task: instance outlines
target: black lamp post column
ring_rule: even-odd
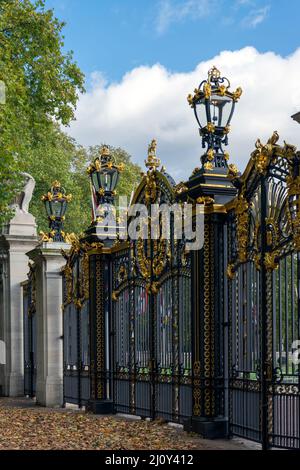
[[[116,222],[114,202],[119,175],[123,168],[123,164],[116,165],[108,147],[103,147],[100,152],[100,156],[96,158],[87,170],[91,180],[93,204],[93,221],[90,227],[86,230],[84,240],[95,246],[90,255],[90,334],[91,376],[90,400],[88,406],[95,414],[112,413],[114,409],[112,387],[112,379],[110,375],[111,325],[111,306],[112,300],[110,296],[111,290],[111,248],[117,239],[118,233]]]
[[[224,338],[226,326],[224,259],[224,242],[226,219],[226,211],[225,204],[236,195],[236,189],[228,176],[234,176],[237,172],[235,165],[228,165],[228,154],[223,150],[223,146],[228,144],[228,135],[235,105],[242,92],[240,88],[233,92],[229,91],[230,84],[214,66],[208,73],[208,78],[200,83],[193,96],[189,94],[188,101],[194,111],[202,140],[202,146],[207,149],[201,159],[201,166],[195,169],[189,180],[185,184],[188,188],[188,196],[194,203],[203,205],[204,219],[204,244],[200,250],[192,252],[192,290],[193,346],[193,417],[187,428],[208,438],[223,437],[227,435],[227,422],[225,406],[225,359]]]

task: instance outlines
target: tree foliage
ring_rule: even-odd
[[[45,143],[49,134],[53,137],[55,133],[52,122],[58,122],[67,125],[74,117],[74,112],[79,92],[84,92],[84,76],[74,61],[71,53],[62,53],[63,41],[62,31],[64,24],[54,17],[53,10],[45,10],[43,0],[33,2],[29,0],[0,0],[0,80],[5,83],[6,93],[6,103],[0,105],[0,224],[4,222],[9,214],[8,205],[11,201],[20,181],[19,171],[28,168],[28,160],[36,152],[41,149],[41,143]],[[40,154],[40,160],[43,160],[43,150]]]

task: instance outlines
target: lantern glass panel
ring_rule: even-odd
[[[112,175],[111,190],[113,191],[116,187],[118,182],[119,176],[119,174],[117,170],[114,170]]]
[[[47,200],[46,199],[45,204],[46,212],[48,217],[50,217],[52,215],[52,211],[51,202]]]
[[[100,188],[100,184],[98,176],[98,172],[94,171],[91,176],[92,178],[92,183],[96,192],[98,192]]]
[[[67,208],[67,203],[66,199],[63,199],[62,202],[61,212],[61,216],[64,216]]]
[[[221,96],[216,94],[212,94],[210,98],[210,107],[211,121],[215,126],[220,127],[224,127],[229,123],[229,119],[231,116],[232,105],[233,101],[229,97],[225,96]]]
[[[198,120],[198,124],[199,123],[201,128],[206,126],[207,123],[209,119],[209,117],[207,114],[207,108],[206,103],[208,101],[204,99],[206,98],[202,98],[196,105],[196,112]]]
[[[111,174],[110,176],[109,172],[102,172],[104,173],[100,174],[101,187],[106,191],[110,191],[111,185]]]
[[[58,218],[61,217],[62,213],[62,207],[63,203],[60,201],[53,201],[52,203],[52,207],[53,215]]]

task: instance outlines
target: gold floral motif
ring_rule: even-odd
[[[181,182],[177,184],[174,189],[175,189],[175,192],[178,196],[179,195],[187,191],[188,191],[188,187],[182,182]]]
[[[90,275],[89,270],[89,256],[88,252],[84,252],[82,262],[82,269],[81,273],[82,273],[81,283],[83,291],[82,294],[83,299],[88,300],[89,298],[89,279]]]
[[[215,130],[215,125],[213,123],[209,122],[208,122],[206,126],[206,128],[209,133],[213,133]]]
[[[41,241],[44,242],[50,243],[53,242],[53,238],[55,234],[55,233],[56,232],[52,231],[48,234],[44,233],[46,232],[41,231],[39,232]]]
[[[207,152],[207,158],[210,162],[211,161],[214,159],[214,151],[211,147]]]
[[[219,91],[221,96],[225,96],[227,88],[225,85],[220,85],[219,87]]]
[[[204,169],[209,171],[210,170],[214,169],[213,168],[213,164],[211,162],[207,162],[205,163],[204,164]]]
[[[205,82],[203,87],[204,97],[205,99],[209,99],[211,95],[211,85],[207,82]]]
[[[193,107],[194,105],[194,98],[192,94],[189,94],[187,98],[187,100],[190,106]]]
[[[236,178],[239,172],[238,167],[234,164],[229,164],[228,167],[227,177],[230,178]]]
[[[232,96],[233,94],[233,98],[235,102],[238,101],[239,97],[240,98],[242,94],[242,89],[243,88],[239,87],[233,92]]]
[[[137,257],[140,271],[144,279],[149,279],[151,274],[150,272],[151,266],[151,264],[150,259],[147,258],[144,252],[144,240],[140,238],[137,242]]]
[[[196,199],[196,203],[201,204],[205,204],[203,205],[208,206],[214,204],[215,201],[214,198],[213,198],[209,196],[201,196]]]
[[[118,300],[119,295],[119,291],[113,291],[111,297],[114,302]]]
[[[254,258],[254,262],[255,266],[258,271],[261,269],[261,254],[259,253],[255,253]]]
[[[265,174],[266,171],[273,157],[276,156],[277,152],[280,148],[277,144],[279,137],[277,131],[274,131],[272,135],[264,146],[258,138],[255,144],[256,150],[252,152],[251,157],[254,161],[256,171],[260,174]]]
[[[233,280],[235,275],[234,266],[234,264],[233,263],[229,263],[227,266],[227,270],[226,271],[227,277],[231,280]]]
[[[275,251],[271,252],[266,252],[264,262],[266,269],[271,271],[277,269],[279,265],[278,260],[279,253],[278,251]]]
[[[118,279],[119,283],[123,283],[122,282],[126,281],[127,277],[127,273],[126,268],[123,263],[120,267],[118,274]]]
[[[80,242],[78,236],[73,232],[69,233],[66,233],[65,238],[65,242],[71,245],[72,247],[73,252],[77,252],[76,253],[80,250]]]
[[[235,202],[235,211],[237,219],[237,228],[238,250],[238,257],[240,262],[242,263],[247,261],[248,233],[249,235],[249,209],[250,205],[242,193],[237,198]]]
[[[299,207],[300,201],[300,176],[288,176],[287,181],[288,194],[287,211],[288,217],[292,228],[294,245],[296,250],[300,252],[300,205]]]
[[[156,240],[153,241],[153,255],[152,259],[148,258],[145,252],[144,240],[140,238],[137,242],[137,261],[140,272],[142,276],[147,282],[147,290],[153,293],[157,293],[158,283],[154,281],[150,282],[151,276],[151,272],[158,279],[161,275],[167,262],[168,256],[168,243],[166,239]]]
[[[296,146],[289,144],[285,141],[284,142],[283,150],[283,154],[287,159],[291,159],[295,157],[296,149],[297,151]]]
[[[116,166],[119,171],[120,172],[124,171],[125,167],[125,165],[122,161],[120,164],[116,165]]]

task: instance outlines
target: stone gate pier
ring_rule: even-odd
[[[38,243],[35,218],[28,211],[28,207],[31,199],[35,184],[34,178],[27,174],[23,174],[25,180],[25,184],[23,190],[15,199],[11,207],[15,212],[14,217],[5,225],[0,233],[0,340],[3,341],[5,348],[5,364],[0,364],[0,394],[8,396],[20,396],[24,395],[24,375],[23,330],[22,293],[21,283],[26,278],[28,270],[28,258],[25,254],[34,248]]]

